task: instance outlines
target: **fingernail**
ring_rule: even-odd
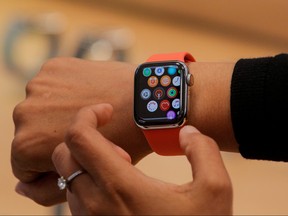
[[[21,186],[20,183],[18,183],[15,189],[15,190],[19,195],[26,196],[26,195]]]
[[[199,130],[198,130],[194,127],[190,125],[186,125],[188,126],[184,126],[181,130],[182,132],[187,133],[199,133]]]
[[[182,149],[185,149],[186,147],[190,142],[190,135],[197,133],[200,133],[196,128],[190,125],[186,125],[188,126],[185,126],[181,129],[179,139],[180,137],[180,145]]]

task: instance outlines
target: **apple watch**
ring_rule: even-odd
[[[187,120],[188,100],[188,86],[193,84],[193,76],[190,74],[186,63],[195,61],[192,55],[186,52],[178,52],[180,53],[157,54],[152,56],[144,63],[138,66],[135,72],[134,83],[134,118],[135,122],[142,130],[147,140],[153,151],[161,155],[179,155],[183,154],[179,144],[179,131],[185,124]]]

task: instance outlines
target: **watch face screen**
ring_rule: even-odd
[[[176,125],[182,123],[186,113],[185,106],[187,87],[185,80],[187,73],[187,69],[184,63],[177,62],[162,62],[157,63],[146,63],[139,66],[135,73],[134,88],[134,117],[137,124],[144,127],[149,126]]]

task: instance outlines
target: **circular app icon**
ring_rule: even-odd
[[[168,111],[166,115],[168,119],[170,119],[171,120],[176,118],[176,113],[174,111],[170,110],[171,111]]]
[[[164,71],[164,67],[156,67],[155,69],[155,73],[158,77],[159,76],[163,75]]]
[[[179,109],[180,107],[180,99],[177,98],[173,100],[172,103],[172,107],[175,109]]]
[[[168,74],[170,75],[174,75],[176,73],[177,69],[176,67],[169,67],[168,70]]]
[[[167,96],[170,98],[175,98],[177,95],[177,89],[174,87],[170,87],[167,91]]]
[[[158,78],[156,76],[152,76],[150,77],[149,77],[147,82],[150,87],[153,87],[157,86],[158,82]]]
[[[155,89],[153,93],[154,97],[158,100],[162,99],[165,93],[164,94],[164,89],[160,87],[159,87]]]
[[[167,111],[170,107],[170,102],[168,100],[164,100],[160,102],[160,106],[159,104],[161,110],[163,111]]]
[[[180,85],[181,81],[180,83],[181,79],[180,76],[175,76],[172,81],[173,85],[176,86],[180,86]]]
[[[143,89],[141,92],[141,98],[145,100],[149,98],[150,98],[151,94],[151,91],[148,89]]]
[[[145,77],[149,77],[150,76],[152,72],[150,68],[144,68],[143,70],[143,74]]]
[[[163,75],[165,76],[161,77],[160,82],[162,86],[168,86],[171,82],[171,78],[167,75]]]
[[[152,100],[153,101],[149,101],[147,105],[147,109],[149,112],[153,112],[157,110],[158,106],[157,102]]]

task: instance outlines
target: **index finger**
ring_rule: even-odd
[[[119,155],[119,151],[115,150],[114,144],[105,138],[97,129],[99,127],[107,123],[111,117],[113,109],[111,105],[105,104],[100,104],[102,105],[97,105],[86,107],[80,110],[77,115],[74,121],[68,131],[66,139],[66,143],[70,150],[72,155],[76,160],[87,172],[91,174],[92,178],[97,179],[103,179],[104,182],[107,175],[111,176],[111,173],[116,176],[121,172],[122,168],[128,164],[131,165]]]

